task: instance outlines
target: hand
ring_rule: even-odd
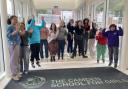
[[[106,28],[104,28],[103,31],[106,31]]]
[[[19,31],[19,26],[18,22],[15,26],[15,30],[18,31]]]
[[[117,27],[120,29],[118,30],[122,29],[122,27]]]
[[[31,30],[30,28],[29,33],[32,34],[33,32],[32,28]]]
[[[23,31],[19,33],[22,37],[25,33],[25,31]]]
[[[65,45],[68,45],[68,43],[65,39]]]

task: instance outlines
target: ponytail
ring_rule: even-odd
[[[7,24],[10,25],[11,23],[11,21],[9,17],[7,20]]]

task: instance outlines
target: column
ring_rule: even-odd
[[[6,0],[1,0],[1,6],[0,4],[1,14],[1,21],[2,35],[3,43],[4,53],[4,57],[5,67],[5,71],[7,75],[11,74],[10,71],[10,64],[9,60],[10,60],[8,47],[7,42],[6,32],[7,26],[7,5]]]
[[[105,0],[104,3],[105,4],[104,7],[104,27],[105,27],[109,26],[107,24],[108,20],[108,16],[109,4],[109,0]]]
[[[128,10],[127,6],[128,0],[124,0],[124,14],[123,12],[124,16],[123,20],[124,30],[124,34],[123,39],[122,50],[121,61],[120,66],[121,70],[125,70],[128,69]]]
[[[15,1],[13,0],[11,2],[13,10],[13,14],[15,15]]]

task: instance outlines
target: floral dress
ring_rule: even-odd
[[[52,31],[51,31],[48,38],[48,48],[51,56],[55,56],[58,52],[58,45],[57,36],[57,32],[55,33]]]

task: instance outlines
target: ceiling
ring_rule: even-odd
[[[51,9],[55,6],[59,6],[60,9],[67,10],[71,10],[76,9],[80,4],[81,6],[81,2],[82,3],[86,0],[33,0],[34,4],[37,10],[38,9]]]

